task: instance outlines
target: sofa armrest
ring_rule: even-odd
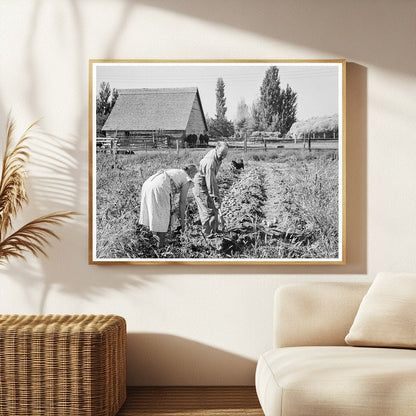
[[[273,339],[274,347],[307,346],[323,346],[327,345],[338,346],[346,345],[344,339],[350,328],[362,299],[369,287],[370,283],[305,283],[283,286],[276,290],[274,304],[274,335]]]

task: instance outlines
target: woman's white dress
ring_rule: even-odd
[[[179,193],[183,185],[192,180],[183,169],[169,169],[162,170],[153,175],[144,182],[141,193],[141,201],[139,223],[149,227],[152,232],[167,232],[169,227],[172,207],[172,201],[175,194]]]

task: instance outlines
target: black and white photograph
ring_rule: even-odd
[[[188,61],[90,60],[90,263],[190,264],[345,264],[345,60],[301,61]]]

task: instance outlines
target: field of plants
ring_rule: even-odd
[[[246,153],[235,149],[231,149],[217,176],[223,202],[222,206],[223,228],[217,238],[207,240],[202,233],[195,201],[190,190],[186,218],[187,228],[181,233],[172,232],[168,234],[166,246],[158,250],[156,240],[149,231],[138,223],[140,208],[140,193],[143,182],[159,169],[183,166],[190,163],[198,163],[208,149],[183,149],[179,157],[173,151],[143,152],[139,154],[114,156],[106,153],[97,153],[96,166],[96,258],[147,259],[151,258],[172,259],[297,259],[336,258],[338,254],[338,155],[336,150],[294,150],[282,149],[263,151],[259,150]],[[245,165],[245,170],[236,171],[229,162],[243,158]]]

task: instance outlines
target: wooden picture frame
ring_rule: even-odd
[[[345,230],[346,151],[345,122],[346,60],[89,60],[89,264],[208,264],[341,265],[346,263]],[[197,176],[190,173],[193,163],[197,168]]]

